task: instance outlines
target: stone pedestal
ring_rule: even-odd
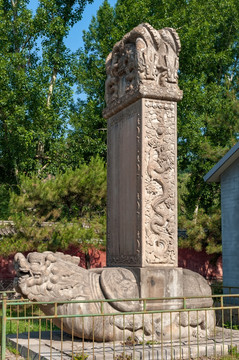
[[[153,268],[148,267],[146,268],[142,268],[134,269],[134,272],[139,282],[139,290],[141,298],[164,298],[183,297],[183,268]],[[183,307],[183,299],[172,299],[166,300],[147,301],[147,310],[172,309],[177,309]]]
[[[107,107],[104,112],[104,116],[108,119],[108,185],[107,238],[107,266],[119,266],[141,268],[177,267],[177,154],[177,101],[182,98],[182,93],[177,85],[178,55],[180,48],[180,42],[175,30],[168,28],[158,31],[154,29],[148,24],[142,24],[124,36],[122,40],[114,46],[112,53],[107,58],[106,65],[108,77],[106,83],[106,99]]]

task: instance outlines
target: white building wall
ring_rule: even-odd
[[[224,286],[239,286],[239,157],[226,171],[222,173],[221,178],[221,198],[222,220],[222,243],[223,273],[223,282]]]

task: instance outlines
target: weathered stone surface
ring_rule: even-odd
[[[179,297],[188,296],[184,293],[184,289],[183,285],[184,281],[183,270],[182,268],[148,268],[140,268],[136,273],[139,279],[140,289],[140,297],[145,298],[164,298]],[[151,301],[147,302],[147,310],[174,309],[178,309],[183,307],[183,299],[172,299],[170,300],[163,300]]]
[[[178,57],[180,49],[180,40],[175,30],[170,28],[155,30],[148,24],[141,24],[125,35],[121,41],[116,44],[106,60],[107,79],[105,84],[106,108],[103,115],[108,119],[108,149],[107,240],[107,266],[146,267],[176,267],[178,263],[177,254],[177,109],[176,102],[182,98],[182,92],[178,87]]]
[[[145,237],[145,265],[149,266],[154,264],[177,266],[177,181],[176,177],[177,173],[176,142],[177,135],[176,126],[176,103],[159,100],[144,100],[145,109],[144,120],[145,133],[144,150],[144,158],[145,166],[143,175],[144,185],[144,215]]]
[[[17,274],[16,289],[22,296],[34,301],[51,301],[58,302],[57,315],[96,314],[102,314],[101,303],[81,303],[61,304],[62,301],[73,300],[91,300],[117,298],[139,298],[139,285],[135,276],[132,271],[122,268],[104,268],[100,273],[86,270],[77,265],[78,259],[61,254],[48,252],[40,253],[33,252],[28,254],[27,259],[21,254],[16,254],[15,259]],[[143,335],[147,338],[161,339],[162,330],[164,339],[186,337],[190,331],[191,336],[195,336],[195,321],[199,321],[197,326],[200,336],[205,335],[205,331],[209,332],[214,327],[214,319],[213,312],[207,312],[207,319],[205,319],[205,311],[198,311],[197,316],[191,313],[189,319],[187,314],[177,312],[160,314],[154,314],[153,318],[151,314],[138,315],[110,316],[119,312],[140,311],[144,308],[142,302],[129,300],[125,302],[108,302],[103,304],[103,312],[110,315],[104,318],[104,328],[102,324],[102,317],[95,317],[75,318],[73,326],[72,318],[63,318],[63,330],[71,334],[74,327],[74,335],[81,338],[84,333],[84,338],[99,341],[121,340],[133,335],[140,340]],[[152,295],[159,297],[165,294],[166,288],[170,288],[170,275],[171,281],[175,281],[171,268],[169,274],[163,269],[164,274],[160,277],[157,271],[158,282]],[[149,303],[147,309],[169,309],[182,308],[182,302],[171,303],[164,300],[154,303]],[[205,280],[200,276],[193,296],[202,294],[196,289],[205,289],[209,296],[210,289]],[[46,315],[55,315],[55,304],[40,305]],[[188,302],[186,307],[201,307],[201,298],[192,303]],[[186,271],[187,281],[191,280],[194,284],[194,273]],[[187,296],[188,287],[182,287],[180,295]],[[61,319],[53,318],[54,323],[61,328]],[[210,306],[212,301],[210,299],[203,305]],[[153,280],[151,272],[151,278],[144,273],[146,279]],[[181,284],[185,283],[181,273]],[[205,321],[207,321],[207,330],[205,330]],[[160,278],[163,282],[160,287]]]
[[[142,113],[141,104],[139,100],[111,118],[108,123],[108,143],[107,196],[107,266],[142,266],[142,216],[141,177],[142,151],[141,153],[142,143],[141,125]]]
[[[103,114],[107,118],[141,97],[156,98],[177,101],[182,98],[182,92],[178,87],[178,57],[181,46],[178,35],[174,29],[170,28],[165,28],[161,30],[156,30],[150,25],[145,23],[138,26],[124,36],[122,40],[115,44],[112,51],[106,59],[106,65],[107,79],[105,85],[105,98],[107,106]]]
[[[108,121],[108,189],[107,224],[107,266],[130,266],[139,267],[144,266],[177,266],[177,159],[176,140],[177,136],[176,121],[176,103],[160,100],[140,99],[113,116]]]

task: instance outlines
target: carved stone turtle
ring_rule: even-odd
[[[167,339],[188,336],[188,324],[192,335],[198,328],[201,333],[205,332],[205,311],[199,311],[197,315],[191,313],[189,323],[187,314],[177,312],[160,314],[123,314],[125,313],[142,311],[142,304],[139,300],[113,301],[99,303],[92,300],[119,299],[139,299],[139,292],[137,282],[133,272],[124,268],[104,268],[97,271],[92,271],[79,267],[79,258],[59,253],[45,252],[41,253],[33,252],[25,256],[19,252],[15,256],[15,265],[17,273],[15,284],[16,291],[29,300],[41,302],[54,302],[51,304],[39,305],[43,312],[47,315],[55,315],[55,303],[57,303],[57,315],[85,315],[92,314],[92,317],[79,317],[53,318],[53,323],[59,327],[63,326],[64,331],[70,334],[74,331],[74,336],[97,341],[107,341],[127,339],[128,336],[141,339],[144,332],[144,338],[155,336],[155,340],[163,338]],[[207,332],[213,325],[213,312],[207,312]],[[187,281],[190,281],[190,273],[186,272]],[[70,303],[63,303],[66,301],[75,301]],[[193,307],[198,304],[193,303]]]

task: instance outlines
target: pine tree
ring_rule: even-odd
[[[16,233],[3,238],[0,244],[0,248],[1,254],[6,255],[19,251],[28,251],[32,250],[43,251],[48,250],[55,251],[61,249],[65,249],[73,244],[79,245],[83,251],[87,252],[90,247],[104,247],[105,243],[106,221],[106,171],[104,163],[100,158],[92,158],[89,164],[82,163],[77,170],[68,169],[65,173],[59,173],[54,176],[48,176],[48,178],[40,178],[36,175],[29,177],[22,175],[20,179],[19,194],[15,192],[11,192],[10,205],[10,218],[14,223]]]

